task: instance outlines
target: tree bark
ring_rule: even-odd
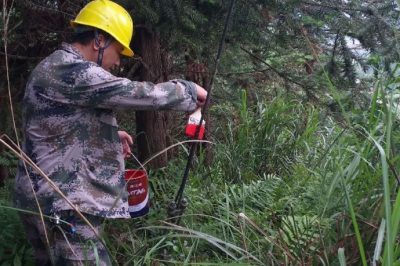
[[[165,113],[158,111],[136,111],[136,118],[137,141],[139,160],[142,162],[166,148],[167,142]],[[141,27],[137,29],[133,45],[135,53],[141,56],[142,63],[139,72],[139,80],[157,83],[165,81],[163,72],[163,65],[161,61],[160,35],[148,28]],[[149,165],[151,168],[155,169],[163,167],[167,165],[167,153],[165,152],[151,161]]]

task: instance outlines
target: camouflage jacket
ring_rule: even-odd
[[[125,188],[124,173],[124,161],[121,143],[117,132],[118,128],[113,109],[130,108],[137,110],[172,110],[191,111],[195,109],[197,97],[195,83],[182,80],[175,80],[158,84],[131,81],[127,79],[116,77],[94,63],[86,60],[72,45],[63,44],[61,49],[56,51],[39,63],[30,76],[23,101],[23,125],[24,137],[23,150],[57,185],[70,201],[83,212],[94,215],[112,218],[129,217]],[[20,162],[15,185],[15,201],[18,208],[38,210],[32,195],[32,187],[38,197],[43,212],[49,214],[62,210],[72,209],[67,202],[55,192],[44,178],[28,167],[28,179],[24,165]]]

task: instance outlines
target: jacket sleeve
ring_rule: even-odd
[[[50,100],[62,103],[71,104],[88,107],[114,109],[132,108],[138,110],[169,110],[192,111],[196,108],[197,96],[196,87],[194,83],[184,80],[172,80],[167,82],[156,84],[149,82],[139,82],[117,77],[100,67],[92,63],[88,62],[85,68],[81,64],[69,67],[67,71],[61,71],[51,83],[56,83],[44,90],[42,96]]]

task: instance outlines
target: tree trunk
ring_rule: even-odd
[[[158,111],[136,111],[136,118],[137,142],[139,156],[139,160],[142,162],[166,148],[166,124],[165,113]],[[135,53],[141,56],[142,62],[139,72],[139,80],[157,83],[165,81],[163,71],[163,65],[161,62],[161,57],[160,38],[158,34],[147,28],[141,27],[137,29],[133,45]],[[165,152],[152,160],[149,165],[151,168],[155,169],[166,166],[167,162],[167,153]]]

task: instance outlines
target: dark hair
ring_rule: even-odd
[[[99,29],[97,29],[90,27],[79,26],[74,29],[74,32],[71,37],[70,43],[79,43],[83,45],[86,45],[90,43],[95,37],[95,30],[97,30],[99,34],[100,34],[104,35],[106,39],[110,38],[114,40],[112,36],[105,32]]]

